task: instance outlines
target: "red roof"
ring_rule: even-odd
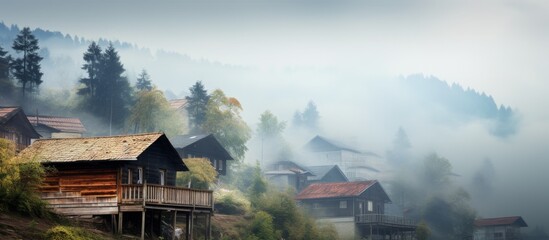
[[[82,133],[86,132],[86,129],[78,118],[63,117],[51,116],[34,116],[28,115],[30,116],[26,116],[33,126],[40,124],[56,129],[62,132]]]
[[[330,198],[339,197],[352,197],[361,195],[363,192],[378,182],[375,180],[371,180],[369,181],[346,182],[332,183],[318,183],[312,184],[307,187],[299,193],[295,198],[299,200],[308,199]]]
[[[508,225],[516,225],[520,227],[527,227],[527,225],[523,219],[519,216],[510,216],[508,217],[490,218],[480,219],[476,219],[474,223],[476,227],[499,226]]]

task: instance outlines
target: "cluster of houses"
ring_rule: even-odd
[[[164,236],[166,231],[170,232],[172,239],[192,239],[199,230],[206,239],[210,239],[211,217],[214,213],[213,191],[179,187],[175,185],[177,172],[188,170],[181,158],[201,157],[208,159],[221,176],[226,173],[231,156],[211,134],[177,136],[169,138],[162,133],[151,133],[116,136],[84,137],[86,130],[79,119],[53,116],[26,115],[20,107],[0,107],[0,137],[14,142],[20,155],[37,160],[46,166],[54,167],[56,171],[49,173],[38,191],[54,212],[69,216],[98,216],[115,232],[137,235],[141,237]],[[416,221],[407,218],[392,205],[390,197],[382,186],[381,173],[385,170],[382,160],[374,154],[360,151],[320,136],[316,136],[304,146],[307,157],[315,160],[315,165],[303,165],[290,161],[281,161],[270,164],[263,173],[271,183],[281,188],[291,187],[296,189],[296,199],[302,207],[320,222],[329,222],[335,225],[341,239],[415,239]],[[493,240],[520,239],[520,228],[528,225],[519,217],[505,217],[506,218],[479,219],[475,222],[477,229],[474,234],[474,239]],[[184,109],[185,100],[172,101],[172,107]]]

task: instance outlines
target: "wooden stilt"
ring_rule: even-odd
[[[208,213],[206,216],[207,220],[207,229],[206,240],[210,240],[211,238],[211,214]]]
[[[185,219],[185,240],[189,240],[189,215],[191,214],[187,213],[184,215],[186,216]]]
[[[191,211],[190,216],[190,224],[189,228],[190,238],[189,240],[193,240],[194,223],[194,218],[195,216],[194,211]]]
[[[146,220],[145,218],[146,212],[144,208],[142,212],[141,227],[141,240],[144,240],[145,234],[145,220]]]
[[[177,211],[174,211],[173,220],[173,233],[172,240],[175,240],[176,238],[176,231],[177,215]]]
[[[118,217],[118,234],[123,234],[123,212],[119,212]]]

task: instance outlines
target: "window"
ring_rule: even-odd
[[[313,203],[313,208],[316,209],[320,208],[320,204],[318,203]]]
[[[137,184],[143,184],[143,169],[142,167],[138,167],[138,173]]]
[[[223,161],[221,160],[216,160],[218,161],[217,166],[218,164],[218,168],[219,170],[223,170]]]
[[[162,170],[158,171],[160,172],[160,185],[165,185],[165,182],[166,170]]]
[[[503,232],[498,232],[494,233],[494,239],[497,240],[502,240],[504,239],[503,234]]]
[[[372,201],[368,201],[367,204],[367,210],[370,212],[374,211],[373,210],[373,202]]]
[[[340,201],[339,206],[339,208],[343,208],[341,209],[347,208],[347,201]]]
[[[127,171],[127,184],[132,184],[132,170],[129,168]]]

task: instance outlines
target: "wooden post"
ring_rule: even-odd
[[[370,225],[370,230],[369,239],[372,240],[372,226],[370,223],[369,227]]]
[[[173,231],[172,240],[175,240],[176,238],[176,231],[177,215],[177,211],[174,211],[173,222]]]
[[[141,240],[144,240],[145,232],[145,217],[146,211],[147,210],[143,209],[142,213],[141,232]]]
[[[207,220],[206,240],[210,240],[211,238],[211,214],[209,213],[205,216],[207,216],[206,222]]]
[[[191,211],[189,215],[190,215],[189,220],[188,230],[189,238],[187,239],[192,240],[193,238],[193,234],[194,222],[193,224],[194,220],[194,211]]]
[[[123,212],[119,212],[118,217],[118,232],[119,234],[123,234]]]
[[[142,188],[142,195],[143,199],[142,206],[143,206],[142,213],[141,234],[141,240],[143,240],[145,235],[145,228],[146,214],[146,210],[145,205],[146,207],[147,191],[147,183],[145,179]]]

